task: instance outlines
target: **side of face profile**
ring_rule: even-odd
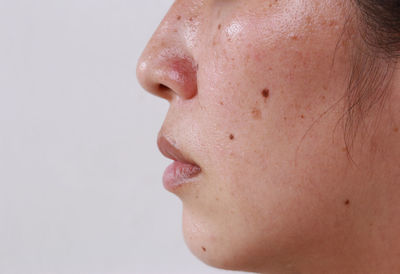
[[[361,11],[347,0],[177,0],[152,37],[138,62],[137,75],[142,86],[152,94],[168,100],[170,107],[159,134],[158,142],[161,152],[174,162],[166,169],[163,180],[166,189],[177,195],[183,203],[183,231],[186,243],[194,255],[209,265],[220,268],[268,273],[389,273],[400,266],[400,188],[399,103],[400,81],[397,62],[377,65],[373,59],[357,53],[363,43],[357,18]],[[360,92],[349,93],[349,83],[361,88],[370,84],[378,89],[385,86],[386,97],[369,97]],[[374,86],[375,70],[384,76],[391,75]],[[361,81],[361,74],[372,75]],[[374,70],[364,71],[371,63]],[[363,105],[356,100],[366,100]]]

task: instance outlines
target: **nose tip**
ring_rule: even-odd
[[[155,81],[157,72],[152,70],[153,69],[149,68],[149,63],[141,57],[137,65],[136,72],[136,76],[138,80],[140,85],[147,91],[155,95],[166,99],[169,100],[171,96],[171,92],[170,92],[169,88],[168,88],[162,84]]]
[[[157,96],[170,100],[175,96],[178,96],[184,99],[192,99],[197,93],[197,66],[194,61],[190,56],[174,53],[177,51],[183,51],[179,48],[158,50],[153,47],[149,44],[139,60],[136,72],[139,82],[145,90]]]

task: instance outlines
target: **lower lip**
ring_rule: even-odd
[[[189,182],[193,178],[197,176],[201,171],[200,167],[190,164],[175,161],[167,167],[164,173],[163,178],[163,185],[167,190],[172,191],[176,189],[182,185]]]

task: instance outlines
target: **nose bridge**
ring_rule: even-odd
[[[137,77],[140,83],[147,91],[161,97],[171,100],[175,95],[185,99],[192,99],[197,93],[197,71],[198,65],[194,57],[195,46],[194,46],[200,21],[200,8],[199,1],[192,1],[178,0],[173,5],[150,40],[138,62],[137,69]]]

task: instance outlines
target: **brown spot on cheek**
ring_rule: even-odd
[[[180,19],[181,21],[181,17],[182,18],[179,14],[176,19],[179,21]]]
[[[204,253],[205,252],[207,251],[205,247],[204,246],[201,247]]]
[[[350,200],[346,200],[345,203],[346,206],[349,206],[350,204]]]
[[[263,89],[261,93],[264,98],[268,98],[269,97],[269,93],[270,93],[269,89],[264,89],[264,91]]]
[[[261,118],[261,111],[259,109],[255,108],[252,110],[252,117],[256,120],[262,119]]]
[[[399,132],[399,128],[394,128],[394,132]]]
[[[235,138],[233,134],[230,134],[229,138],[231,139],[229,140],[234,140],[234,138]]]
[[[220,23],[218,26],[218,30],[220,30],[222,26],[221,25]]]

